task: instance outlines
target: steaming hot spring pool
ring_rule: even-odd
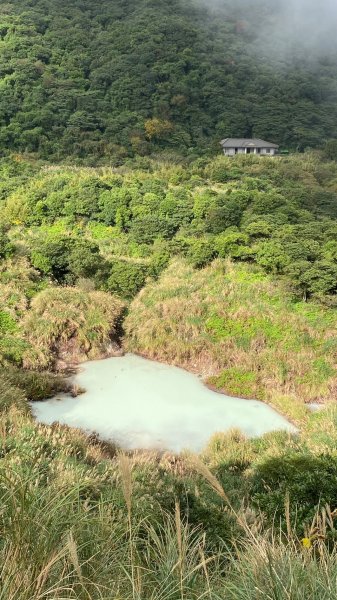
[[[64,393],[50,400],[32,403],[33,414],[41,423],[50,424],[56,421],[91,432],[96,432],[101,439],[113,441],[125,449],[166,449],[177,453],[185,448],[199,453],[214,433],[235,428],[252,437],[276,430],[296,431],[295,427],[270,407],[259,401],[234,398],[209,390],[198,377],[181,369],[162,364],[130,354],[120,357],[84,363],[78,373],[71,378],[72,383],[85,389],[85,393],[74,398]]]

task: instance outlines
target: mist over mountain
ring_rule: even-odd
[[[233,18],[242,19],[242,27],[246,28],[255,39],[256,47],[260,50],[261,54],[268,49],[269,56],[274,60],[297,58],[298,54],[302,55],[303,51],[310,54],[305,56],[310,61],[322,55],[333,55],[336,59],[337,45],[336,33],[337,21],[337,3],[333,0],[323,0],[319,2],[312,0],[278,0],[274,2],[267,0],[238,0],[234,3],[224,0],[196,0],[197,5],[206,9],[209,14],[226,20],[230,13]]]
[[[285,148],[319,147],[327,139],[337,137],[337,72],[335,31],[337,22],[337,10],[332,0],[324,0],[319,4],[313,0],[282,0],[272,3],[266,0],[215,0],[211,3],[198,0],[101,0],[75,0],[70,4],[64,0],[19,0],[0,6],[0,140],[3,151],[26,152],[58,161],[70,156],[83,160],[121,160],[135,154],[145,155],[165,151],[196,155],[218,151],[218,140],[225,136],[256,136],[275,141]]]
[[[337,3],[333,0],[323,0],[320,2],[313,0],[280,0],[277,12],[278,18],[280,22],[275,24],[280,31],[282,40],[287,44],[290,51],[294,48],[301,46],[315,55],[320,55],[328,53],[335,52],[337,48],[336,35],[335,35],[337,24]]]

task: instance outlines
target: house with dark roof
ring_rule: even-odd
[[[278,153],[279,146],[273,143],[258,139],[229,138],[225,138],[220,142],[222,146],[225,156],[233,156],[237,154],[253,154],[263,156],[273,156]]]

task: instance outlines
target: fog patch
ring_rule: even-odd
[[[207,12],[210,19],[221,19],[225,22],[232,22],[238,33],[245,34],[250,44],[254,45],[256,50],[270,58],[282,60],[297,57],[298,53],[303,53],[309,61],[327,55],[332,57],[337,49],[337,38],[336,34],[337,22],[337,0],[209,0],[193,0],[196,4]]]

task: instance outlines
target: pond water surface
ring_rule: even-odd
[[[39,421],[49,424],[56,421],[91,432],[96,432],[102,439],[113,441],[125,449],[165,449],[177,452],[187,448],[198,453],[206,444],[213,433],[239,427],[247,436],[257,436],[276,430],[297,431],[290,423],[270,407],[259,401],[234,398],[209,390],[198,377],[181,369],[145,359],[130,353],[124,356],[98,361],[87,362],[81,365],[81,369],[72,379],[73,383],[85,388],[86,392],[75,399],[68,395],[60,395],[56,398],[43,402],[33,403],[33,413]]]

